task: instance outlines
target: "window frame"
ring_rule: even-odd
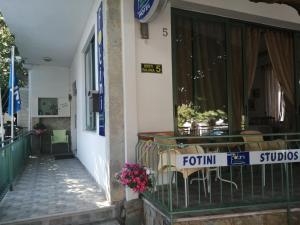
[[[95,70],[96,62],[95,52],[96,50],[95,36],[93,33],[93,35],[88,41],[85,49],[83,53],[84,67],[84,78],[85,84],[84,88],[85,94],[84,92],[85,100],[84,110],[85,112],[85,127],[84,125],[85,130],[89,131],[96,132],[97,128],[96,127],[96,112],[91,112],[90,102],[90,98],[88,95],[89,91],[93,91],[96,90],[96,68]]]
[[[299,97],[300,90],[300,54],[296,52],[297,47],[300,47],[300,32],[295,30],[268,25],[252,22],[229,18],[197,12],[189,11],[172,7],[171,10],[172,53],[172,58],[173,98],[173,110],[174,130],[178,135],[177,112],[177,108],[178,104],[177,97],[177,83],[176,58],[177,60],[176,51],[176,40],[173,38],[176,37],[175,28],[175,16],[183,16],[189,18],[193,21],[206,21],[219,23],[223,23],[225,28],[225,34],[226,38],[225,45],[226,53],[230,54],[230,29],[235,26],[239,26],[242,30],[242,63],[243,61],[242,70],[244,95],[243,99],[244,99],[243,109],[245,116],[245,127],[248,128],[248,102],[247,85],[248,87],[246,76],[247,78],[247,68],[245,58],[245,49],[244,49],[246,37],[245,36],[245,30],[246,26],[254,26],[259,28],[293,32],[294,34],[294,85],[295,91],[294,95],[295,101],[295,109],[297,120],[297,130],[300,130],[300,95]],[[226,64],[227,90],[228,99],[227,103],[228,125],[229,130],[229,134],[232,134],[232,117],[231,117],[233,109],[232,94],[232,84],[231,86],[232,70],[231,66],[232,64],[232,57],[228,55]],[[295,82],[298,80],[299,82]]]

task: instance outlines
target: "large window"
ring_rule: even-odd
[[[90,97],[88,92],[95,90],[95,61],[95,40],[93,36],[85,52],[85,102],[86,108],[85,106],[86,116],[86,130],[96,131],[96,114],[93,110]]]
[[[293,32],[212,16],[194,13],[181,10],[173,9],[172,14],[173,46],[173,56],[175,115],[175,123],[179,134],[206,135],[219,135],[231,133],[238,133],[244,129],[253,129],[268,133],[275,132],[295,131],[295,106],[296,101],[295,97]]]

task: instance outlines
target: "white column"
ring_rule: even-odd
[[[125,162],[135,162],[135,146],[137,142],[137,134],[138,130],[137,125],[137,93],[136,70],[136,57],[135,40],[136,36],[135,33],[135,29],[134,6],[133,8],[134,2],[133,0],[122,1],[122,7],[121,5],[122,13],[122,41],[123,39],[122,47],[123,69],[123,75],[124,109],[124,116],[125,150]],[[126,199],[129,200],[136,198],[136,195],[133,195],[132,192],[126,189]]]

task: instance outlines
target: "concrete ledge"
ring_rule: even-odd
[[[116,215],[115,210],[115,206],[109,206],[101,208],[83,211],[55,214],[46,216],[27,219],[17,220],[13,221],[1,222],[0,225],[29,225],[27,224],[34,225],[80,225],[88,223],[92,223],[104,221],[111,221],[109,220],[115,219]]]
[[[254,216],[271,214],[286,213],[287,213],[287,209],[277,209],[275,210],[256,211],[252,212],[236,213],[214,215],[204,216],[197,216],[185,218],[180,218],[173,220],[176,222],[198,221],[200,221],[215,220],[231,218],[244,217]]]
[[[287,208],[270,209],[264,208],[252,208],[250,207],[241,211],[232,210],[228,210],[216,213],[208,214],[207,213],[203,214],[195,212],[193,213],[178,214],[172,218],[168,215],[163,212],[147,199],[143,199],[144,205],[144,225],[154,225],[158,224],[171,225],[226,225],[230,224],[249,225],[266,225],[264,224],[273,225],[298,225],[300,220],[300,209],[296,205],[288,211]]]

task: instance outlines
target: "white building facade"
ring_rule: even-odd
[[[138,140],[138,132],[174,131],[174,92],[172,40],[172,19],[171,12],[174,8],[197,13],[213,15],[226,18],[298,31],[300,30],[300,17],[295,9],[289,6],[276,4],[254,3],[247,0],[228,0],[224,1],[216,0],[170,0],[148,23],[148,39],[141,39],[140,23],[134,16],[134,0],[95,0],[89,2],[90,6],[83,21],[77,43],[69,63],[50,65],[41,65],[33,64],[29,72],[29,112],[31,118],[48,117],[39,115],[38,108],[38,98],[59,98],[67,109],[63,110],[61,115],[56,116],[67,118],[71,135],[72,151],[104,190],[108,200],[112,202],[122,200],[125,195],[123,188],[114,180],[114,175],[122,166],[126,162],[134,162],[136,157],[135,146]],[[90,90],[99,91],[98,56],[98,45],[99,35],[97,31],[97,14],[100,4],[103,4],[103,35],[104,47],[103,52],[104,68],[105,136],[99,135],[99,112],[87,113],[91,106],[86,93]],[[142,64],[160,64],[162,69],[162,73],[152,73],[142,72],[141,68]],[[129,191],[126,198],[131,199]],[[92,74],[92,78],[87,78],[88,74]],[[22,54],[22,46],[20,48]]]

